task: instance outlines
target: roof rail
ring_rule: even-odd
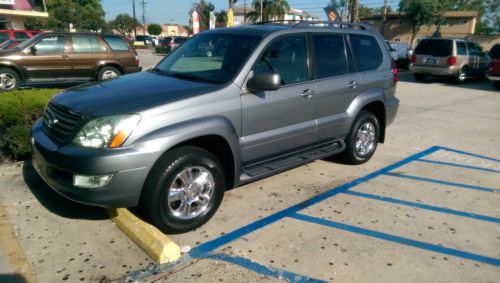
[[[274,20],[272,21],[257,22],[253,24],[256,25],[280,24],[285,25],[292,25],[293,28],[304,27],[316,27],[339,28],[348,28],[353,29],[370,30],[374,30],[374,28],[371,24],[355,22],[325,21],[316,21],[294,20]]]

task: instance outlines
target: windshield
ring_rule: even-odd
[[[18,45],[17,44],[16,48],[21,50],[25,48],[35,41],[39,39],[43,34],[44,33],[40,33],[36,35],[27,40],[22,42]]]
[[[436,56],[441,57],[446,57],[452,55],[452,46],[453,40],[425,39],[421,40],[415,50],[415,54],[428,55]]]
[[[192,38],[183,44],[157,65],[154,70],[165,75],[177,77],[183,79],[211,83],[220,84],[229,82],[238,72],[249,56],[255,49],[255,48],[262,38],[258,37],[237,35],[202,34]]]

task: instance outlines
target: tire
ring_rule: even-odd
[[[14,90],[18,88],[21,81],[20,77],[17,72],[12,69],[8,68],[0,68],[0,92],[5,92]]]
[[[415,73],[415,77],[416,81],[419,81],[420,82],[425,80],[427,76],[424,74]]]
[[[140,208],[148,220],[161,231],[168,234],[176,234],[191,231],[203,225],[214,215],[222,201],[225,189],[225,180],[223,168],[217,158],[210,152],[200,148],[191,146],[182,146],[171,150],[162,157],[153,168],[146,181],[141,198]],[[194,181],[204,175],[206,181],[203,186],[197,185]],[[197,197],[199,205],[187,206],[187,214],[181,207],[185,208],[189,201],[194,204]],[[202,204],[201,195],[207,200]]]
[[[380,128],[378,118],[371,112],[365,111],[361,111],[356,118],[349,134],[345,141],[346,145],[346,149],[338,156],[346,163],[356,165],[365,163],[371,158],[376,150],[378,144],[380,133]],[[370,146],[365,147],[366,151],[362,151],[363,146],[357,147],[356,145],[360,137],[359,135],[365,135],[360,138],[367,139],[369,136]],[[365,133],[359,133],[365,129]],[[367,129],[371,134],[366,133]]]
[[[468,68],[466,67],[462,67],[458,73],[457,73],[455,77],[455,81],[457,84],[461,84],[464,83],[467,78],[468,74]]]
[[[111,66],[102,66],[104,67],[100,68],[97,76],[97,80],[99,81],[103,81],[111,79],[118,77],[122,75],[120,71],[116,68]]]
[[[498,81],[494,81],[494,83],[493,81],[494,87],[496,90],[500,90],[500,82]]]

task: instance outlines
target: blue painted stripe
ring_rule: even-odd
[[[482,155],[472,153],[460,150],[450,148],[439,146],[438,147],[438,148],[444,150],[453,152],[461,154],[475,157],[492,161],[496,162],[500,162],[500,159],[498,159]]]
[[[419,241],[414,240],[394,235],[376,231],[341,223],[318,218],[300,214],[295,214],[289,217],[299,220],[313,223],[346,231],[371,237],[379,239],[397,243],[414,247],[434,252],[471,260],[498,266],[500,266],[500,259],[484,256],[455,249],[443,247],[441,246]]]
[[[287,271],[279,269],[270,268],[257,263],[245,258],[232,256],[223,253],[219,253],[209,257],[209,258],[227,262],[241,266],[254,272],[273,277],[278,278],[284,279],[291,283],[296,282],[314,282],[319,283],[328,282],[321,280],[315,279],[300,275]]]
[[[208,253],[222,246],[239,238],[278,221],[303,209],[309,207],[347,190],[353,187],[373,179],[382,174],[387,173],[420,158],[438,151],[441,148],[435,146],[408,157],[400,161],[348,183],[335,188],[310,199],[283,210],[254,222],[208,242],[202,244],[192,249],[190,255],[194,257]]]
[[[433,164],[442,165],[451,166],[469,169],[481,171],[496,173],[500,173],[500,171],[493,169],[475,166],[461,164],[445,162],[432,160],[426,159],[417,159],[415,161]]]
[[[470,185],[464,184],[445,181],[434,179],[416,176],[411,175],[401,174],[391,173],[388,172],[383,174],[385,175],[414,180],[428,182],[443,185],[463,188],[475,190],[489,192],[496,192],[500,193],[500,190],[492,188],[488,188],[484,187]]]
[[[444,213],[451,214],[459,216],[496,223],[500,223],[500,218],[498,218],[482,215],[446,208],[428,205],[420,203],[411,202],[403,200],[382,196],[370,194],[354,191],[347,191],[343,193],[346,194],[365,198],[382,201],[392,203],[415,207],[422,209],[434,211]]]

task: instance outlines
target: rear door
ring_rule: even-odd
[[[19,63],[29,77],[40,78],[55,78],[71,76],[71,66],[68,58],[68,54],[66,44],[66,36],[62,35],[49,35],[51,34],[42,37],[25,52],[27,53]],[[34,52],[30,52],[31,49]]]
[[[307,40],[306,34],[294,34],[281,37],[271,42],[254,65],[252,71],[254,75],[262,72],[271,71],[277,72],[281,76],[282,82],[281,88],[275,91],[264,91],[252,93],[245,93],[241,95],[242,111],[242,135],[243,145],[242,154],[245,164],[256,162],[289,152],[317,142],[314,95],[314,84],[310,79]]]
[[[431,67],[448,67],[447,63],[449,57],[453,55],[453,40],[447,39],[422,39],[419,43],[415,50],[414,54],[416,55],[416,65]]]
[[[351,53],[346,35],[342,34],[323,33],[321,34],[312,34],[311,37],[313,56],[313,77],[315,81],[316,94],[315,92],[318,129],[318,137],[320,141],[344,138],[349,130],[350,121],[347,113],[347,109],[355,97],[360,94],[361,76],[355,72]]]
[[[72,73],[74,77],[94,77],[96,73],[96,69],[100,62],[106,60],[106,49],[101,43],[96,35],[80,34],[75,34],[70,36],[70,47],[71,45],[69,56],[72,68]]]

